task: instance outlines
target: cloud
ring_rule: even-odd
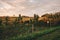
[[[32,15],[35,13],[41,15],[43,14],[47,12],[51,12],[60,11],[60,0],[0,0],[0,7],[1,11],[0,9],[0,14],[3,13],[2,15],[5,13],[9,15],[9,14],[13,15],[13,14],[17,15],[21,13],[23,15],[27,15],[31,16]],[[30,15],[28,14],[32,14]],[[42,14],[41,14],[41,13],[42,13]]]

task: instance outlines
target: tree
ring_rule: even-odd
[[[55,18],[55,23],[54,21],[55,25],[60,25],[60,12],[57,12],[54,14]]]
[[[0,25],[2,25],[2,19],[0,17]]]
[[[13,21],[13,24],[16,28],[17,22],[17,18]]]
[[[17,19],[18,23],[22,21],[22,18],[20,13],[19,16]]]
[[[18,21],[22,20],[21,14],[19,14]]]
[[[34,15],[34,20],[38,21],[39,16],[35,14]]]
[[[32,30],[31,32],[33,33],[35,28],[34,29],[34,24],[33,19],[30,19],[29,22],[31,26]]]
[[[10,17],[6,16],[5,19],[5,23],[7,26],[9,19],[8,18]]]
[[[37,26],[38,25],[38,21],[39,17],[38,15],[34,14],[34,18],[33,22],[34,20],[34,25]]]

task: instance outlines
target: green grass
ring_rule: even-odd
[[[43,35],[51,33],[59,29],[60,29],[60,27],[51,27],[51,28],[40,31],[31,33],[30,34],[22,35],[18,35],[14,37],[9,38],[9,40],[31,40],[36,38],[37,37],[43,36]]]
[[[34,39],[39,40],[60,40],[60,29],[57,30],[51,33],[47,34],[44,35],[40,37],[37,37]]]

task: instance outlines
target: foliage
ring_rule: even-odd
[[[22,21],[23,18],[22,18],[22,16],[19,14],[19,16],[14,19],[14,21],[10,21],[10,20],[8,16],[5,17],[5,20],[2,20],[2,18],[0,18],[0,38],[1,40],[7,39],[11,37],[14,37],[13,40],[15,40],[14,38],[16,37],[16,39],[18,39],[18,40],[24,40],[24,39],[27,39],[30,40],[38,36],[40,36],[49,33],[55,30],[55,28],[57,28],[57,27],[55,27],[55,26],[60,26],[60,13],[59,12],[55,14],[46,14],[40,17],[41,18],[41,17],[45,17],[42,20],[38,20],[39,19],[39,15],[36,14],[34,14],[34,17],[33,18],[30,18],[30,20],[24,22]],[[54,26],[55,28],[51,28],[50,30],[49,28]],[[45,28],[47,29],[48,28],[48,30],[44,30]],[[49,23],[46,22],[49,21]],[[41,31],[41,29],[44,31]],[[32,33],[32,31],[35,31]],[[36,31],[38,31],[38,33]],[[20,35],[19,37],[18,35]],[[48,15],[50,15],[48,16]],[[45,18],[46,17],[46,19]],[[41,27],[43,27],[41,28]],[[28,34],[26,35],[26,34]],[[46,20],[46,21],[45,21]],[[35,32],[36,32],[36,33]],[[25,35],[25,36],[24,36]],[[15,37],[14,36],[15,36]],[[18,37],[17,36],[18,36]]]
[[[31,34],[23,35],[17,36],[9,39],[12,40],[31,40],[39,36],[41,36],[52,32],[59,29],[60,27],[55,27],[57,28],[53,28],[47,29],[43,31],[35,32]]]

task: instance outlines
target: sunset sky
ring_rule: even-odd
[[[45,13],[50,13],[60,11],[60,0],[0,0],[0,16],[8,16],[6,15],[10,16],[14,15],[18,16],[18,14],[26,15],[29,16],[33,16],[33,14],[43,15]]]

